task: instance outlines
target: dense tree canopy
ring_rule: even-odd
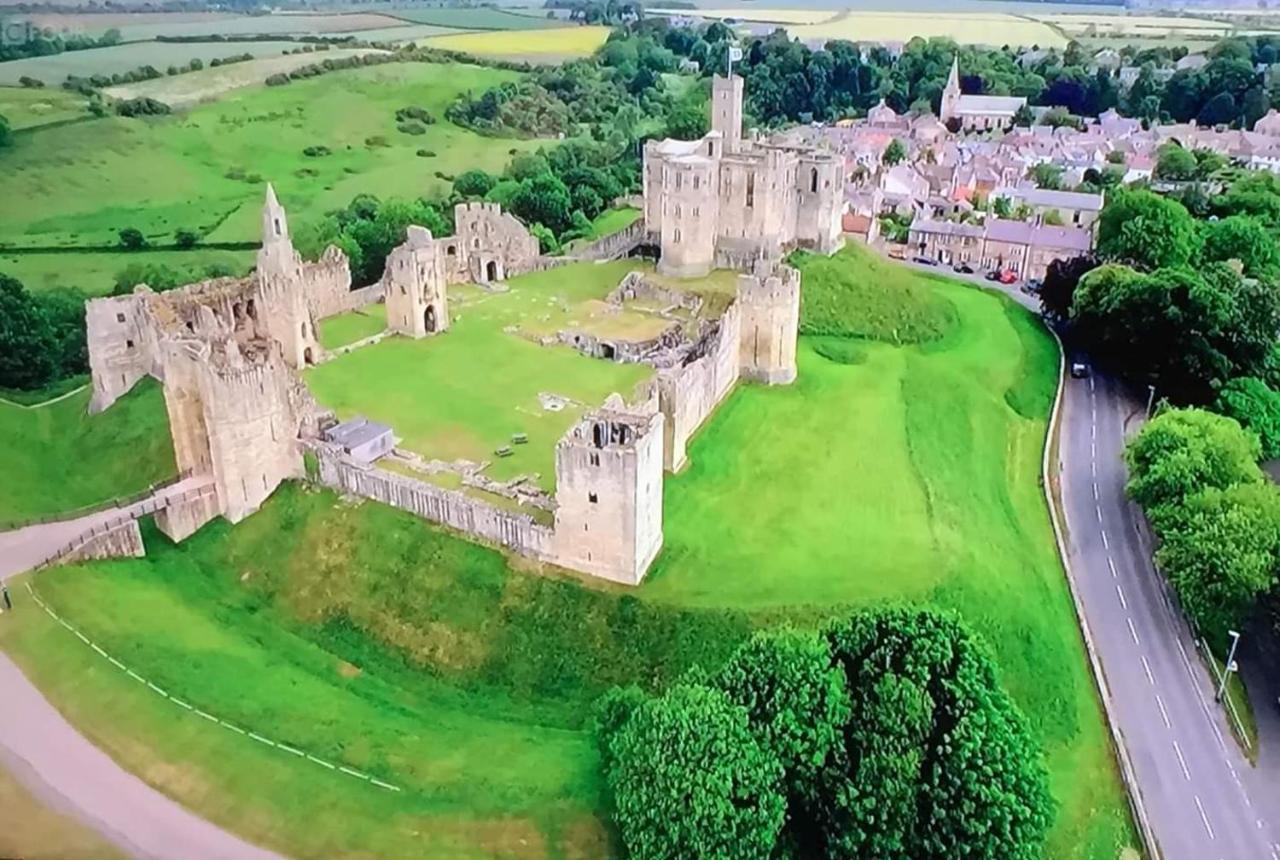
[[[29,293],[18,279],[0,273],[0,388],[27,390],[39,388],[64,377],[82,373],[88,370],[84,318],[84,296],[70,287],[34,295]]]
[[[1240,484],[1260,482],[1262,476],[1256,464],[1262,453],[1257,436],[1245,430],[1234,419],[1198,409],[1174,409],[1165,411],[1149,422],[1127,447],[1125,455],[1130,477],[1127,489],[1130,496],[1150,512],[1181,503],[1189,497],[1208,489],[1226,489]]]
[[[1108,200],[1099,220],[1097,246],[1099,255],[1108,260],[1125,263],[1144,270],[1185,265],[1194,258],[1199,249],[1199,238],[1196,225],[1190,213],[1180,204],[1149,191],[1124,189],[1116,191]]]
[[[613,796],[614,817],[632,856],[661,858],[794,856],[848,860],[867,857],[955,858],[1032,858],[1040,856],[1053,809],[1040,756],[1020,714],[1000,686],[986,650],[958,620],[931,611],[896,609],[859,612],[820,635],[790,632],[757,635],[737,652],[720,672],[685,683],[652,700],[632,689],[614,692],[601,703],[597,724],[606,779]]]
[[[1217,221],[1204,224],[1202,232],[1202,259],[1209,262],[1235,260],[1240,262],[1246,275],[1263,278],[1273,282],[1280,262],[1280,252],[1277,248],[1277,240],[1258,219],[1243,215],[1233,215]]]
[[[1264,380],[1254,377],[1240,377],[1229,381],[1219,392],[1213,409],[1220,414],[1235,419],[1245,428],[1257,434],[1261,445],[1261,456],[1265,459],[1280,459],[1280,393],[1271,388]]]

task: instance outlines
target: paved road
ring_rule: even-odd
[[[81,820],[132,857],[160,860],[279,860],[278,856],[241,840],[198,817],[119,767],[113,760],[83,737],[51,706],[8,657],[0,653],[0,689],[5,693],[0,713],[0,758],[32,793],[50,807]]]
[[[254,846],[196,816],[128,772],[79,734],[51,705],[8,657],[0,652],[0,759],[34,795],[52,808],[79,819],[133,857],[161,860],[179,857],[192,860],[268,860],[279,856]],[[94,525],[142,508],[142,502],[122,509],[114,508],[69,521],[37,525],[16,531],[0,533],[0,580],[7,579],[36,565]],[[158,492],[158,497],[170,497],[198,487],[208,479],[188,479]],[[13,592],[17,611],[40,611],[23,592]],[[82,647],[68,636],[68,647]]]
[[[1114,723],[1124,740],[1159,855],[1167,860],[1280,860],[1280,774],[1273,750],[1264,750],[1262,767],[1252,769],[1230,735],[1225,713],[1213,700],[1214,687],[1196,651],[1189,629],[1171,601],[1166,582],[1154,571],[1150,538],[1140,511],[1126,499],[1122,453],[1127,432],[1135,430],[1145,415],[1145,403],[1133,397],[1120,382],[1099,376],[1084,380],[1066,379],[1058,463],[1066,518],[1069,571],[1081,601],[1113,707]],[[1016,290],[982,281],[978,276],[957,276],[1006,291],[1023,305],[1038,311],[1038,301]],[[918,267],[928,271],[953,274],[943,267]],[[1262,711],[1260,721],[1269,726],[1273,715]]]

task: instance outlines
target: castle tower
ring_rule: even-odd
[[[796,356],[800,299],[800,272],[788,266],[782,265],[773,270],[738,276],[737,298],[742,310],[740,329],[740,364],[742,376],[750,380],[767,384],[786,384],[794,381],[797,373]]]
[[[662,170],[661,216],[659,234],[660,257],[657,269],[664,274],[679,277],[702,277],[714,267],[716,238],[719,216],[719,160],[696,154],[676,157],[665,161]]]
[[[446,290],[447,274],[440,247],[426,228],[410,225],[406,242],[395,248],[387,258],[383,280],[388,326],[393,331],[415,338],[419,338],[446,330],[449,324]]]
[[[953,63],[945,86],[942,95],[939,116],[940,120],[944,123],[959,115],[958,106],[961,93],[958,68],[958,55],[954,55]]]
[[[725,77],[714,75],[713,80],[711,108],[711,130],[720,133],[724,152],[731,153],[739,151],[742,134],[744,79],[736,75]]]
[[[268,182],[262,216],[262,244],[257,257],[257,270],[260,275],[283,277],[294,277],[300,268],[300,261],[292,245],[289,233],[286,213],[277,198],[272,185]]]
[[[607,400],[603,408],[587,415],[564,435],[556,447],[556,501],[554,555],[558,564],[625,584],[639,584],[662,545],[663,417],[658,411],[643,415],[627,411],[616,393]]]
[[[795,240],[802,246],[826,255],[834,252],[842,243],[842,218],[844,206],[844,175],[842,159],[829,153],[812,152],[802,155],[797,166],[796,179],[797,198]]]

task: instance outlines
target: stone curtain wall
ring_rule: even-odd
[[[351,281],[349,261],[345,254],[335,246],[330,245],[325,250],[318,261],[311,263],[303,262],[299,270],[302,290],[313,318],[317,320],[359,308],[377,299],[368,297],[368,287],[358,290],[351,290]]]
[[[550,561],[553,530],[535,523],[529,515],[508,511],[460,492],[438,487],[427,482],[354,463],[332,445],[317,445],[313,448],[318,460],[320,482],[339,491],[371,499],[407,511],[427,520],[448,526],[470,536],[495,544],[540,561]]]
[[[127,519],[87,539],[82,545],[61,557],[60,562],[67,563],[85,560],[130,557],[143,557],[145,552],[138,522],[134,519]]]
[[[578,249],[572,256],[580,260],[606,261],[618,259],[627,255],[645,239],[646,231],[644,220],[642,216],[630,225],[617,232],[604,236]]]
[[[312,299],[312,312],[317,322],[341,314],[359,310],[383,300],[384,296],[383,284],[379,282],[363,288],[325,294],[323,299]]]
[[[712,344],[703,356],[687,365],[660,371],[657,380],[659,406],[665,418],[664,468],[672,473],[681,469],[687,461],[686,448],[688,441],[733,389],[739,378],[740,309],[736,302],[726,310],[719,323],[720,328]]]

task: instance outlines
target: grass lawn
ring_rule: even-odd
[[[0,272],[16,277],[32,292],[61,287],[73,287],[91,296],[107,295],[114,288],[117,275],[131,264],[160,265],[182,269],[199,269],[214,264],[227,267],[239,275],[245,274],[253,267],[256,252],[197,249],[186,251],[136,251],[73,253],[38,252],[33,253],[9,252],[0,249]]]
[[[135,226],[156,242],[167,242],[180,227],[205,231],[207,241],[258,242],[264,183],[273,181],[295,229],[365,192],[382,197],[430,196],[449,190],[453,176],[472,166],[499,173],[513,149],[537,147],[539,141],[512,141],[478,136],[443,120],[444,110],[460,91],[481,89],[516,77],[515,73],[460,64],[397,63],[334,73],[280,87],[243,89],[186,113],[146,120],[111,117],[19,135],[5,155],[6,170],[0,177],[0,200],[39,199],[40,207],[0,206],[0,244],[37,245],[115,244],[119,229]],[[407,105],[420,105],[442,118],[421,136],[396,131],[395,111]],[[315,144],[329,147],[331,155],[309,159],[302,150]],[[434,157],[417,157],[419,148],[436,152]],[[365,144],[374,137],[383,137],[387,145]]]
[[[78,821],[51,808],[28,791],[0,761],[0,809],[4,810],[4,822],[0,829],[0,856],[38,860],[114,860],[125,857],[116,848]]]
[[[384,330],[387,324],[385,305],[380,303],[367,306],[362,309],[328,318],[319,323],[319,340],[324,349],[333,349],[353,343],[376,334]]]
[[[464,52],[475,56],[557,61],[561,59],[588,56],[604,43],[610,32],[608,27],[597,26],[593,27],[559,27],[536,32],[514,30],[503,32],[487,32],[437,36],[422,40],[420,44],[429,47]]]
[[[59,89],[42,88],[34,89],[6,86],[0,88],[0,116],[4,116],[15,131],[87,116],[87,100],[84,96]]]
[[[618,232],[628,227],[641,217],[641,211],[630,206],[607,210],[596,217],[591,223],[591,233],[585,238],[594,239]]]
[[[357,413],[392,425],[404,448],[438,459],[494,460],[487,473],[501,481],[522,474],[538,474],[543,487],[554,488],[554,444],[586,409],[597,407],[615,390],[630,400],[637,384],[650,375],[647,366],[615,364],[588,358],[567,347],[544,347],[503,328],[535,322],[541,332],[556,330],[555,321],[567,321],[613,288],[634,264],[623,261],[606,265],[576,264],[512,279],[509,293],[488,293],[476,288],[450,287],[451,328],[441,336],[417,340],[393,337],[308,370],[305,380],[321,404],[335,409],[343,420]],[[496,460],[492,453],[518,433],[528,433],[529,443],[514,447],[512,456]],[[544,410],[538,395],[550,392],[573,402],[559,411]]]
[[[92,417],[86,413],[91,392],[88,388],[50,405],[30,409],[0,401],[0,500],[0,523],[67,511],[133,493],[176,473],[160,386],[148,379],[104,412]]]
[[[647,582],[637,589],[511,571],[502,557],[382,505],[343,503],[330,493],[286,485],[261,511],[233,528],[218,521],[176,549],[149,533],[149,558],[62,568],[40,575],[39,588],[61,613],[138,672],[226,719],[406,787],[400,795],[379,792],[190,717],[120,673],[37,610],[0,618],[0,641],[69,717],[128,767],[205,815],[293,855],[604,857],[614,853],[601,823],[597,763],[585,730],[593,698],[616,682],[663,688],[691,665],[715,666],[754,626],[813,623],[853,606],[905,599],[956,610],[990,642],[1004,681],[1044,746],[1058,809],[1045,857],[1113,859],[1135,842],[1037,480],[1058,355],[1031,316],[1001,296],[919,275],[915,286],[950,305],[955,319],[943,335],[909,347],[868,340],[801,339],[799,381],[783,388],[743,387],[719,409],[692,444],[690,468],[665,482],[665,547]],[[629,267],[621,264],[557,269],[514,281],[507,295],[457,288],[453,332],[419,342],[393,339],[309,371],[308,382],[326,406],[325,386],[385,421],[372,407],[390,408],[450,445],[480,432],[448,433],[442,414],[505,434],[512,409],[498,395],[538,390],[533,371],[582,380],[569,350],[534,347],[512,364],[517,337],[502,330],[541,308],[547,318],[576,315]],[[472,400],[490,401],[485,417],[465,414]]]

